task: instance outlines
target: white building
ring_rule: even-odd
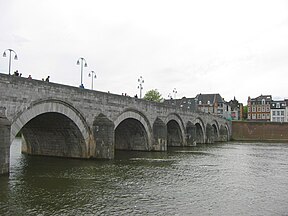
[[[283,101],[272,101],[271,104],[271,118],[270,118],[272,122],[287,122],[288,118],[287,117],[287,109],[286,100],[281,100]]]

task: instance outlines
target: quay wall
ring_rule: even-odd
[[[288,123],[272,122],[254,122],[246,121],[248,122],[240,121],[233,121],[232,124],[232,140],[239,141],[288,141]]]

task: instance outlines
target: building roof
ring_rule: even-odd
[[[262,101],[262,99],[265,99],[265,101],[272,101],[272,96],[270,95],[261,95],[255,98],[250,98],[251,101]]]
[[[202,104],[210,104],[219,103],[223,103],[225,102],[223,98],[219,95],[221,94],[201,94],[201,93],[197,95],[196,98],[198,100],[198,104],[200,100]]]
[[[271,104],[271,109],[285,109],[287,105],[285,100],[281,100],[279,101],[272,101]]]
[[[235,96],[234,99],[229,101],[229,104],[231,108],[231,110],[240,109],[241,105],[242,107],[243,105],[241,102],[240,104],[238,100],[236,100]]]

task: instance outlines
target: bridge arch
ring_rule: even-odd
[[[165,122],[167,126],[167,146],[183,146],[185,143],[186,142],[185,137],[185,129],[184,124],[181,118],[178,114],[174,113],[172,113],[168,115],[165,121]]]
[[[214,132],[217,133],[217,138],[219,135],[219,129],[220,131],[219,123],[215,120],[214,119],[211,123],[211,126],[214,127]]]
[[[151,150],[152,146],[151,140],[152,138],[152,128],[149,121],[146,116],[142,113],[136,110],[131,109],[127,109],[118,116],[114,122],[115,138],[115,150],[136,150],[147,151]]]
[[[16,115],[11,124],[11,136],[10,138],[11,142],[21,130],[22,136],[22,150],[28,154],[65,157],[76,157],[87,158],[89,153],[89,128],[82,114],[77,109],[67,102],[56,99],[42,99],[44,100],[39,100],[32,103],[24,110]]]
[[[206,142],[209,143],[213,143],[218,141],[219,137],[219,126],[217,121],[215,120],[211,121],[213,122],[207,124],[206,127]]]
[[[222,125],[220,127],[220,132],[219,141],[225,142],[230,140],[230,133],[231,135],[229,128],[230,127],[226,124]]]
[[[204,123],[202,119],[200,118],[196,118],[195,122],[194,122],[196,129],[196,144],[201,144],[205,143],[206,138],[205,129]]]

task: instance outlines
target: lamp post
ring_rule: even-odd
[[[6,49],[3,54],[3,57],[6,57],[6,51],[9,51],[9,75],[11,75],[11,53],[14,53],[14,60],[18,60],[18,59],[17,55],[15,51],[11,49]]]
[[[176,97],[177,91],[175,87],[173,90],[174,95],[174,99],[176,99]]]
[[[140,100],[142,97],[142,92],[143,88],[142,83],[143,85],[144,81],[142,77],[141,75],[139,79],[138,77],[138,84],[139,82],[138,89],[140,89]]]
[[[93,78],[95,78],[96,80],[97,77],[94,71],[91,71],[88,75],[90,78],[91,76],[92,85],[91,83],[91,88],[93,91]]]
[[[87,63],[85,59],[82,57],[77,60],[77,65],[80,65],[81,62],[81,81],[80,86],[84,87],[83,86],[83,81],[82,83],[83,79],[83,61],[84,63],[84,67],[87,67]]]

